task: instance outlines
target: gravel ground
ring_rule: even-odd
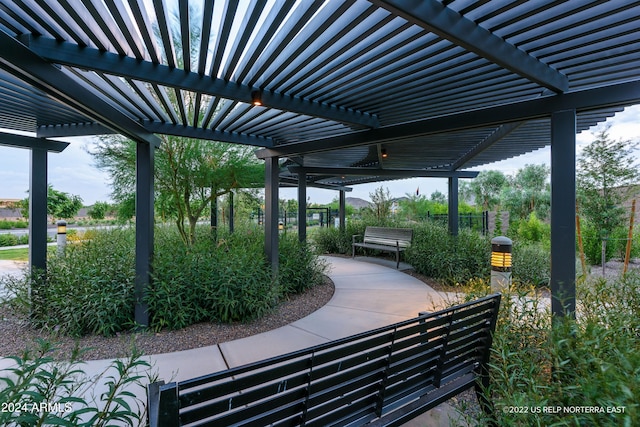
[[[113,337],[91,336],[75,339],[32,328],[25,319],[12,313],[8,308],[0,305],[0,357],[21,355],[26,348],[37,348],[36,339],[45,339],[52,343],[57,350],[52,354],[56,358],[66,360],[75,346],[88,349],[83,355],[82,359],[87,360],[125,357],[130,354],[133,345],[145,354],[157,354],[207,346],[238,339],[275,329],[305,317],[323,306],[330,300],[334,292],[334,286],[330,279],[326,278],[325,282],[299,295],[295,295],[282,302],[268,315],[258,320],[248,323],[219,324],[215,323],[201,323],[175,331],[164,330],[158,333],[149,332],[133,333],[121,333]]]

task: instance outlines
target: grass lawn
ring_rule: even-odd
[[[21,248],[19,249],[12,249],[0,250],[0,260],[26,261],[28,261],[28,248]]]

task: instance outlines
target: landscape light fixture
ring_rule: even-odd
[[[263,105],[262,100],[262,91],[260,90],[256,90],[251,92],[252,102],[253,105],[256,106],[261,106]]]
[[[387,150],[384,148],[382,148],[381,151],[381,157],[383,158],[387,158],[388,156]]]

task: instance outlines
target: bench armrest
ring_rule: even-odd
[[[359,234],[355,234],[353,235],[352,236],[352,243],[356,243],[356,239],[357,237],[361,237],[363,236]]]

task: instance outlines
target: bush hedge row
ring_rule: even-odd
[[[548,300],[523,290],[503,296],[497,325],[493,340],[489,373],[491,377],[489,395],[495,407],[493,417],[472,420],[479,425],[516,426],[635,426],[640,416],[640,351],[640,275],[632,272],[623,278],[606,281],[602,279],[577,283],[578,314],[573,318],[568,316],[552,320]],[[469,300],[486,295],[489,291],[488,283],[479,281],[463,290]]]
[[[219,234],[217,240],[211,237],[208,227],[199,228],[197,243],[188,247],[182,244],[178,235],[172,228],[160,227],[156,230],[153,280],[145,299],[150,315],[150,327],[156,330],[164,328],[180,328],[202,321],[232,322],[249,320],[261,316],[274,307],[284,295],[302,291],[321,282],[325,266],[305,245],[298,242],[296,236],[282,236],[280,248],[280,270],[275,278],[264,256],[264,233],[258,228],[239,230],[232,234]],[[68,245],[65,256],[49,258],[45,284],[44,276],[33,281],[30,295],[28,279],[3,279],[2,285],[17,296],[9,301],[17,308],[30,313],[30,317],[37,327],[54,328],[71,335],[100,334],[109,335],[134,327],[135,232],[132,228],[92,231],[91,238]]]
[[[434,222],[390,222],[384,225],[413,228],[414,232],[411,247],[405,251],[403,255],[406,262],[413,266],[415,271],[450,285],[460,284],[476,278],[488,279],[490,272],[490,237],[483,236],[478,232],[466,229],[461,229],[458,236],[451,236],[445,225]],[[513,252],[513,278],[516,283],[542,285],[547,284],[550,272],[550,261],[549,252],[541,242],[532,242],[519,237],[514,243]],[[336,228],[327,228],[315,230],[312,238],[317,251],[322,253],[351,254],[352,234],[362,235],[367,225],[381,225],[379,224],[368,224],[362,221],[353,221],[348,223],[344,233]],[[358,254],[367,253],[376,255],[376,251],[358,249]]]

